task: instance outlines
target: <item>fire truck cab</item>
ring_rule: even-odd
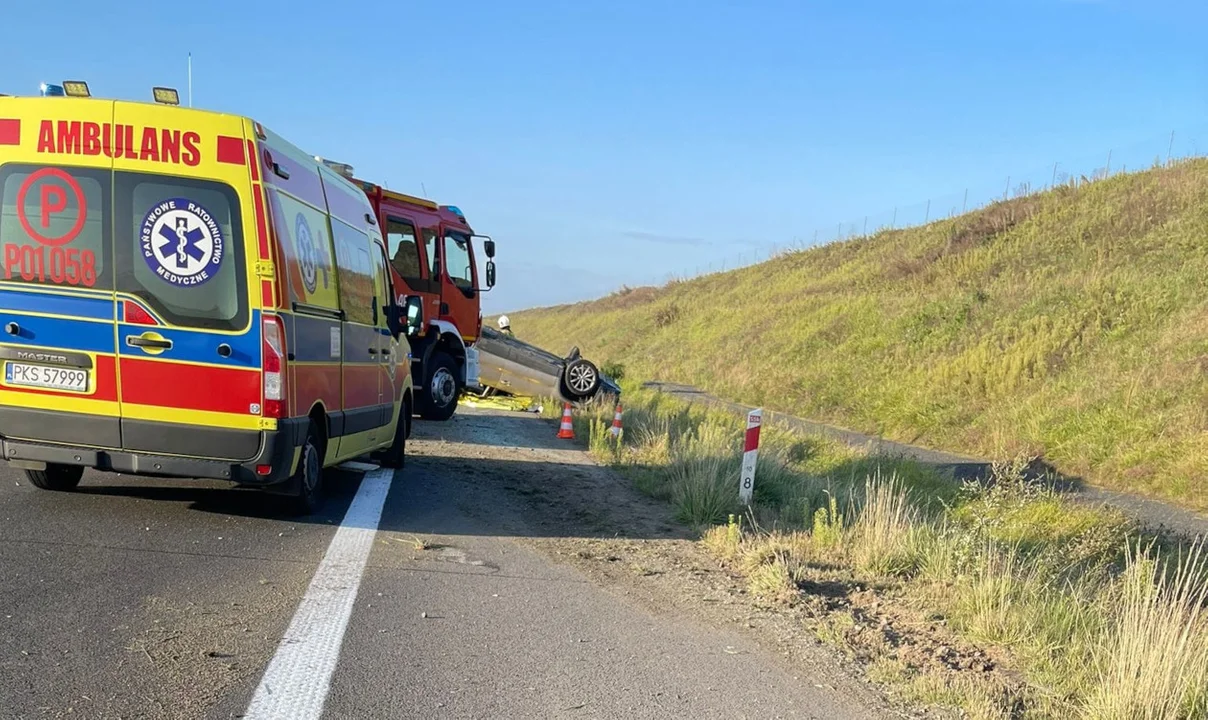
[[[421,336],[412,339],[413,366],[412,375],[415,379],[417,412],[426,419],[446,420],[454,414],[460,392],[467,386],[477,387],[479,370],[478,353],[473,346],[480,334],[482,323],[480,293],[490,289],[495,283],[495,242],[488,237],[475,234],[460,209],[392,191],[375,184],[353,178],[352,168],[343,163],[323,162],[361,187],[369,198],[386,239],[388,257],[395,285],[401,296],[416,295],[422,297],[427,324]],[[473,241],[480,238],[487,259],[484,271],[485,288],[481,287]]]

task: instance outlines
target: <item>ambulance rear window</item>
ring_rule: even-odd
[[[117,291],[128,292],[145,300],[172,325],[222,330],[240,330],[248,325],[248,307],[239,200],[232,187],[217,182],[137,173],[115,172],[115,226],[117,234]]]
[[[108,213],[109,171],[22,165],[5,165],[0,168],[0,280],[72,288],[112,289]]]

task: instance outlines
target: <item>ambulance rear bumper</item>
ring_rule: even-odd
[[[250,486],[267,486],[283,482],[291,477],[296,450],[304,442],[309,418],[279,420],[277,431],[259,432],[259,451],[253,459],[240,461],[177,456],[32,441],[19,439],[0,438],[0,450],[5,461],[12,465],[37,468],[40,463],[82,466],[104,471],[144,476],[219,479]]]

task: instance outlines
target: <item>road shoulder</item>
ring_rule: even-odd
[[[878,717],[895,710],[883,693],[865,681],[860,668],[820,643],[813,631],[792,614],[761,603],[747,592],[745,580],[729,572],[697,542],[694,534],[675,520],[670,506],[640,493],[627,478],[595,461],[572,442],[550,443],[557,429],[553,424],[517,413],[477,411],[505,419],[513,437],[482,437],[483,444],[463,448],[470,469],[478,455],[518,462],[539,459],[545,462],[528,466],[528,472],[508,473],[504,481],[510,494],[520,499],[526,531],[516,540],[581,573],[613,595],[659,618],[693,622],[722,633],[737,632],[807,687],[834,697],[856,717]],[[750,652],[722,646],[721,653]]]

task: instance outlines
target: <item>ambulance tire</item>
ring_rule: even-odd
[[[318,429],[312,419],[303,445],[295,478],[298,486],[297,495],[292,498],[292,509],[296,514],[305,515],[314,514],[322,508],[324,496],[323,479],[323,461]]]
[[[49,464],[45,470],[24,470],[25,474],[30,483],[43,490],[60,491],[68,491],[76,488],[81,480],[84,468],[79,466]]]
[[[382,467],[396,469],[404,467],[405,457],[405,445],[409,432],[408,426],[411,421],[406,404],[400,406],[399,415],[393,442],[391,446],[381,453],[379,460]]]
[[[426,380],[424,390],[420,400],[420,416],[428,420],[445,421],[452,417],[455,412],[461,388],[457,380],[457,366],[452,357],[443,351],[435,351],[429,362],[429,369],[426,373]],[[448,384],[453,383],[451,390]]]

